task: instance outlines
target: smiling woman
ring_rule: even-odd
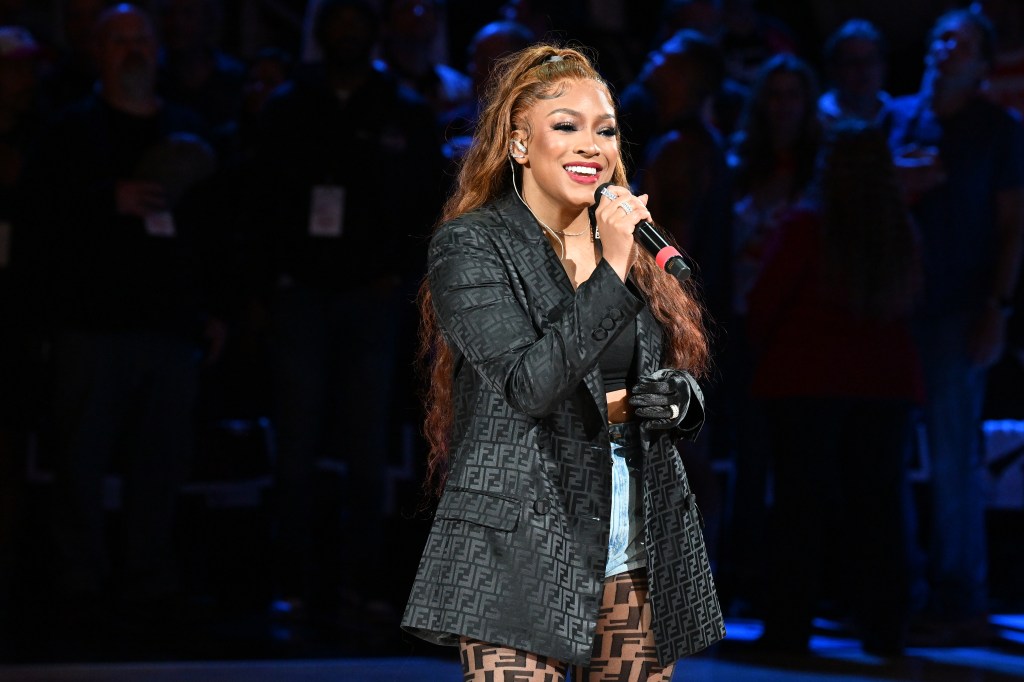
[[[430,246],[427,279],[421,292],[421,355],[431,365],[426,432],[431,446],[427,490],[443,491],[402,623],[408,631],[436,643],[460,646],[465,681],[492,680],[499,669],[518,680],[562,681],[571,665],[574,680],[668,681],[677,660],[707,647],[725,634],[699,522],[699,513],[674,443],[680,438],[695,438],[703,421],[703,400],[697,380],[707,365],[707,347],[696,297],[633,245],[636,223],[651,219],[645,200],[630,193],[621,157],[615,108],[609,90],[585,55],[577,50],[538,44],[509,56],[496,67],[483,102],[479,125]],[[612,198],[594,206],[595,189],[606,184]]]
[[[597,80],[568,81],[526,113],[512,133],[513,144],[520,142],[528,151],[513,158],[521,166],[522,188],[521,200],[560,248],[562,261],[575,287],[588,278],[595,268],[599,257],[592,239],[564,242],[563,237],[590,236],[589,215],[586,210],[594,201],[594,188],[598,183],[612,181],[614,170],[619,164],[619,143],[613,106],[607,88]],[[638,221],[650,217],[639,198],[635,202],[642,210],[632,219],[626,219],[627,211],[616,215],[616,231],[602,237],[603,253],[623,281],[632,259],[632,231]],[[619,194],[626,197],[619,203],[628,207],[629,191],[620,187]]]

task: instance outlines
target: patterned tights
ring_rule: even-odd
[[[587,668],[573,667],[570,679],[574,682],[670,682],[675,664],[663,668],[657,661],[653,634],[650,629],[651,615],[646,577],[642,570],[617,574],[605,580],[601,606],[599,610],[592,658]],[[564,662],[524,651],[490,644],[462,637],[459,646],[465,682],[565,682],[568,667]]]

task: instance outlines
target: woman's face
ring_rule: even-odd
[[[873,41],[865,38],[852,37],[844,40],[838,46],[832,75],[837,89],[844,96],[855,98],[869,98],[876,97],[883,84],[885,68],[880,46]]]
[[[605,87],[593,80],[563,82],[556,87],[557,97],[541,100],[526,112],[525,123],[531,135],[524,141],[528,149],[524,159],[516,159],[523,167],[523,198],[537,214],[551,218],[584,209],[594,202],[594,193],[597,186],[611,180],[619,159],[619,147],[614,107]]]
[[[766,85],[765,100],[765,110],[770,128],[777,142],[790,143],[798,137],[807,109],[807,96],[802,79],[796,73],[781,71],[771,75]]]

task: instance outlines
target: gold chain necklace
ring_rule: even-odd
[[[563,231],[559,233],[563,236],[573,237],[582,235],[591,232],[589,228],[573,233],[569,233],[563,230]]]

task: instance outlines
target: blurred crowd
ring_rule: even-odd
[[[1011,0],[943,4],[920,11],[919,81],[886,91],[891,47],[881,8],[874,17],[825,16],[818,45],[752,0],[660,0],[585,2],[430,0],[159,0],[124,5],[100,0],[0,1],[0,610],[7,630],[28,610],[72,632],[87,632],[112,618],[151,627],[188,597],[177,530],[182,487],[199,477],[212,424],[245,423],[268,431],[268,609],[283,617],[325,624],[372,614],[391,623],[408,586],[380,579],[395,543],[395,518],[416,510],[414,467],[405,499],[394,500],[392,468],[419,426],[415,305],[427,239],[474,129],[477,99],[497,58],[540,39],[575,40],[592,48],[620,103],[619,117],[635,190],[650,193],[650,210],[694,263],[715,345],[708,430],[684,455],[701,494],[726,612],[765,618],[764,647],[806,652],[813,617],[827,607],[850,618],[868,652],[897,656],[908,642],[971,643],[986,640],[989,608],[982,424],[993,366],[1005,376],[1024,376],[1019,276],[1024,229],[1024,6]],[[103,481],[114,471],[121,480],[117,529],[112,531]],[[1020,384],[999,397],[1006,416],[1022,417]],[[324,461],[334,461],[345,485],[324,491]],[[910,472],[925,461],[928,481],[913,487]],[[35,592],[20,589],[30,569]]]

